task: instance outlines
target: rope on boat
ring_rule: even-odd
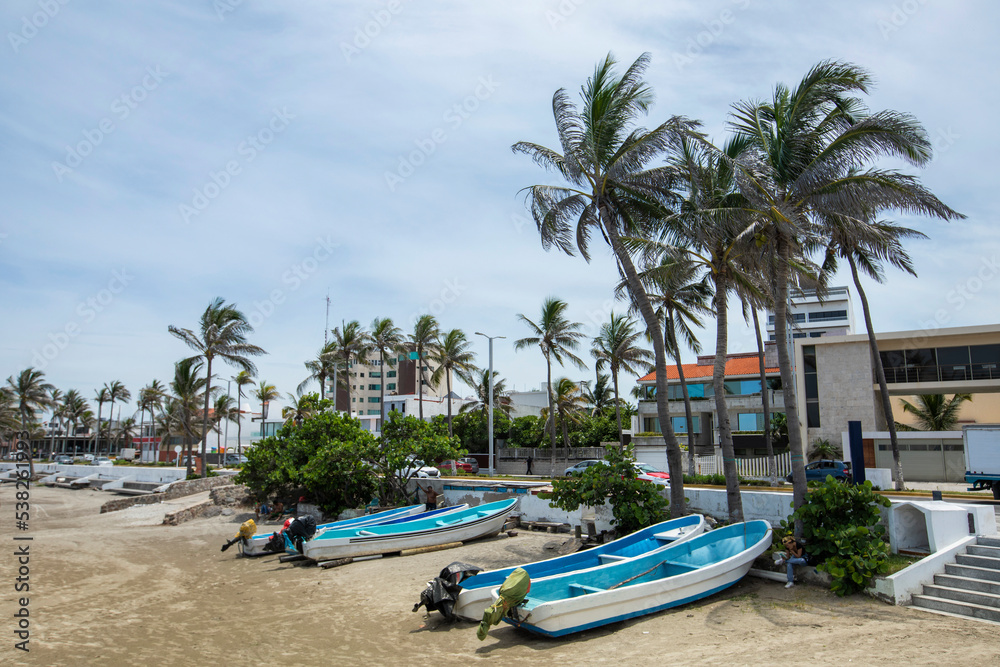
[[[667,560],[663,560],[647,570],[641,573],[627,579],[621,582],[604,590],[613,590],[622,586],[651,572],[667,562]]]

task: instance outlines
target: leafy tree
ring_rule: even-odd
[[[476,411],[461,413],[454,418],[454,437],[458,440],[462,447],[470,452],[479,453],[488,453],[488,415],[477,409]],[[493,411],[494,437],[503,437],[510,429],[512,421],[507,415],[500,411]]]
[[[207,445],[207,436],[209,428],[209,403],[212,392],[212,364],[216,358],[236,366],[252,374],[256,374],[256,369],[249,357],[266,354],[262,348],[248,343],[245,337],[254,330],[242,312],[218,296],[206,309],[200,319],[198,332],[173,326],[168,327],[169,332],[197,352],[191,359],[203,359],[206,366],[206,382],[205,386],[201,454],[204,462]],[[203,466],[202,477],[207,477],[207,466]]]
[[[310,418],[314,415],[316,403],[320,400],[319,395],[314,393],[295,396],[290,393],[285,393],[290,404],[284,407],[281,414],[286,426],[291,425],[297,425]]]
[[[952,431],[957,427],[960,408],[963,403],[972,400],[972,395],[967,393],[954,394],[951,399],[947,399],[941,394],[933,394],[917,395],[915,405],[904,399],[900,400],[904,412],[914,415],[917,424],[917,428],[904,424],[897,424],[898,430],[913,431],[919,430],[930,431]]]
[[[578,447],[598,447],[607,442],[614,442],[618,434],[617,426],[615,418],[608,414],[599,413],[594,415],[583,415],[570,436],[573,446]]]
[[[588,467],[581,475],[553,480],[553,490],[551,494],[543,493],[538,497],[550,500],[550,505],[568,511],[576,511],[581,505],[594,506],[604,505],[607,501],[612,505],[613,523],[620,534],[625,535],[662,521],[664,510],[668,505],[667,500],[661,495],[656,485],[637,478],[631,447],[622,448],[608,447],[603,463]]]
[[[796,509],[790,520],[802,522],[802,534],[811,558],[822,561],[816,568],[829,573],[833,578],[831,590],[841,597],[869,586],[874,575],[886,573],[889,549],[884,537],[886,529],[879,523],[881,516],[879,508],[892,505],[889,500],[874,492],[870,481],[857,485],[842,484],[829,475],[824,484],[811,490],[805,503]],[[782,522],[783,529],[791,534],[793,527],[791,522]]]
[[[405,416],[393,410],[384,424],[378,446],[368,460],[381,477],[383,498],[396,502],[405,502],[407,498],[406,485],[417,471],[411,462],[416,459],[429,463],[462,457],[467,453],[455,438],[442,434],[434,425],[411,415]],[[409,468],[410,474],[404,474]]]
[[[527,415],[513,419],[511,424],[507,443],[508,447],[527,448],[535,448],[540,446],[544,440],[543,422],[540,418],[532,415]]]

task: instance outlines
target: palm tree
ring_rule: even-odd
[[[131,393],[122,382],[116,380],[109,385],[105,385],[108,387],[109,397],[111,405],[111,411],[113,415],[115,403],[120,402],[126,403],[131,400]],[[109,433],[111,429],[111,422],[109,417]],[[109,445],[109,456],[111,449]]]
[[[315,358],[303,363],[311,374],[298,385],[297,392],[303,393],[311,381],[316,380],[320,386],[320,396],[321,400],[325,399],[326,379],[335,375],[337,361],[336,356],[336,346],[334,342],[326,342]],[[338,378],[338,384],[343,383],[347,378]],[[334,392],[334,403],[336,403],[336,386]]]
[[[238,455],[242,456],[241,426],[242,426],[242,409],[243,387],[254,384],[255,379],[249,372],[241,370],[232,378],[237,387],[238,392],[237,405],[237,412],[238,444],[237,451]]]
[[[461,377],[467,377],[475,372],[474,355],[470,350],[471,344],[462,330],[458,329],[452,329],[446,333],[439,339],[430,355],[431,360],[438,364],[438,368],[433,373],[432,380],[435,384],[439,383],[442,375],[445,379],[447,392],[446,396],[449,437],[453,436],[452,421],[452,374],[454,370]]]
[[[562,153],[533,143],[518,142],[512,150],[531,156],[539,165],[556,171],[568,182],[567,186],[536,185],[529,188],[530,207],[545,249],[554,247],[571,255],[578,251],[589,261],[588,243],[594,232],[608,242],[653,342],[657,392],[657,413],[664,432],[671,483],[670,509],[673,517],[684,514],[683,471],[681,454],[670,420],[667,398],[666,358],[659,323],[623,237],[642,236],[645,223],[661,217],[676,198],[673,188],[673,168],[657,165],[666,151],[695,129],[696,123],[675,116],[650,131],[636,127],[635,121],[649,110],[653,93],[641,78],[650,58],[643,53],[620,78],[615,71],[615,61],[609,54],[582,88],[583,110],[579,110],[562,88],[553,95],[553,110]]]
[[[413,333],[409,335],[409,341],[413,346],[417,356],[416,390],[418,394],[419,419],[423,420],[423,409],[422,405],[423,397],[424,371],[426,367],[425,361],[425,354],[434,353],[440,334],[439,325],[432,315],[426,314],[419,317],[415,323]]]
[[[55,386],[46,382],[44,372],[30,367],[20,372],[17,376],[11,376],[7,378],[8,387],[12,394],[20,420],[20,431],[27,431],[30,424],[35,421],[36,410],[42,410],[50,406],[51,394]],[[29,475],[34,476],[33,461],[33,454],[29,451]]]
[[[624,445],[620,405],[621,401],[618,382],[619,374],[622,370],[633,375],[639,375],[640,366],[652,363],[653,355],[649,350],[636,346],[637,341],[642,337],[643,333],[635,328],[635,322],[627,316],[617,316],[613,310],[610,314],[610,321],[601,325],[598,336],[593,339],[592,355],[596,360],[596,370],[600,371],[606,366],[610,369],[615,397],[615,410],[620,444]]]
[[[86,414],[90,412],[86,399],[75,389],[71,389],[66,392],[64,399],[64,407],[63,412],[64,416],[69,423],[69,428],[66,433],[75,437],[78,423],[84,423]],[[76,446],[74,443],[74,455],[76,452]],[[65,454],[65,445],[63,451]]]
[[[560,428],[562,432],[564,446],[567,450],[570,446],[568,434],[568,427],[570,423],[578,423],[585,408],[585,401],[578,384],[566,378],[558,378],[553,388],[553,404]]]
[[[94,400],[98,401],[98,411],[96,425],[96,429],[94,435],[94,453],[98,454],[100,450],[100,439],[102,428],[101,421],[102,407],[104,403],[110,402],[110,391],[106,382],[105,386],[96,392]]]
[[[49,451],[51,457],[54,453],[54,444],[56,426],[53,425],[57,423],[61,430],[62,422],[63,398],[63,392],[54,386],[49,392],[50,408],[52,413],[49,425],[50,429],[50,446]]]
[[[480,369],[475,373],[462,378],[473,390],[477,400],[462,405],[459,411],[460,414],[480,409],[488,419],[489,397],[489,369]],[[506,388],[505,380],[500,377],[498,371],[493,371],[493,407],[509,416],[512,406],[512,401]]]
[[[550,435],[551,459],[552,471],[556,470],[556,437],[555,414],[553,401],[552,364],[553,359],[562,367],[564,359],[571,361],[579,368],[587,368],[582,360],[570,351],[577,349],[580,341],[585,335],[578,330],[583,325],[578,322],[570,322],[564,314],[568,307],[567,303],[554,297],[549,297],[543,303],[540,319],[537,324],[521,313],[517,318],[526,324],[534,335],[514,341],[514,349],[519,350],[538,345],[546,362],[547,371],[548,417],[546,427]]]
[[[368,337],[357,320],[352,320],[341,327],[332,329],[333,339],[331,343],[334,349],[334,356],[340,367],[346,369],[345,376],[353,363],[365,363],[368,355],[371,351],[370,343]],[[351,382],[349,376],[346,380],[347,402],[347,413],[352,415],[351,406],[352,399]]]
[[[155,379],[150,383],[139,391],[139,397],[138,402],[142,413],[140,427],[140,438],[144,437],[145,413],[147,410],[150,414],[150,421],[155,423],[155,410],[162,409],[164,399],[166,395],[166,389],[159,380]],[[153,461],[159,461],[159,448],[157,445],[154,449]]]
[[[309,395],[294,395],[288,392],[287,395],[290,404],[282,409],[282,417],[285,421],[285,425],[294,424],[299,425],[305,420],[311,418],[313,415],[314,404]]]
[[[201,372],[204,365],[198,357],[191,357],[175,363],[174,379],[170,384],[172,395],[168,397],[161,416],[168,434],[183,438],[187,445],[187,476],[193,472],[193,445],[195,441],[198,417],[203,400],[208,393],[208,377],[201,377]],[[206,469],[203,451],[202,467]]]
[[[827,438],[816,438],[809,453],[809,460],[830,459],[834,459],[842,454],[839,446],[833,445]]]
[[[398,353],[403,350],[404,338],[402,330],[394,325],[390,318],[376,318],[372,323],[369,338],[372,351],[378,351],[381,376],[379,384],[380,394],[379,402],[381,418],[383,423],[386,418],[384,403],[385,389],[387,374],[387,368],[395,365]]]
[[[223,431],[222,424],[222,420],[232,421],[238,413],[235,400],[229,395],[221,394],[215,397],[212,408],[213,414],[214,429],[217,434],[217,449],[220,464],[224,463],[223,458],[224,451],[221,445],[221,439]]]
[[[261,403],[261,441],[265,436],[265,407],[270,401],[275,400],[280,397],[280,394],[275,386],[266,382],[265,380],[261,380],[258,386],[251,392],[251,396]]]
[[[597,371],[595,383],[593,387],[589,387],[589,381],[583,389],[582,394],[585,401],[593,406],[592,415],[596,416],[603,413],[605,407],[615,404],[616,410],[618,401],[614,396],[612,388],[609,383],[610,378],[608,374],[604,374]]]
[[[123,445],[130,445],[136,434],[136,425],[134,417],[129,417],[118,422],[114,437],[118,445],[119,452]]]
[[[920,232],[885,221],[870,222],[837,215],[823,217],[824,230],[829,240],[823,270],[824,274],[832,274],[836,269],[838,259],[846,259],[850,265],[852,277],[862,305],[876,380],[879,384],[882,407],[889,433],[895,471],[895,490],[903,490],[905,485],[892,406],[880,353],[873,327],[869,303],[860,280],[859,269],[880,284],[885,283],[885,276],[882,266],[886,262],[916,277],[911,259],[902,246],[901,239],[927,237]]]
[[[790,260],[796,246],[806,246],[817,232],[816,223],[829,215],[865,219],[871,211],[889,209],[947,219],[963,217],[942,203],[914,177],[897,171],[872,167],[883,158],[899,158],[914,166],[924,166],[932,157],[932,146],[922,126],[910,115],[893,111],[869,112],[857,95],[868,92],[872,82],[870,74],[855,65],[824,60],[812,68],[794,89],[778,84],[769,102],[747,101],[734,105],[731,125],[738,137],[751,143],[738,164],[740,189],[752,210],[759,212],[757,236],[769,245],[776,259],[775,302],[775,333],[793,466],[794,506],[799,508],[805,500],[806,488],[802,435],[786,334]]]
[[[916,427],[904,424],[896,423],[896,429],[907,431],[951,431],[956,429],[961,405],[965,402],[973,400],[971,394],[965,393],[960,393],[947,400],[943,394],[928,394],[916,396],[916,405],[904,399],[900,400],[904,412],[914,415]]]
[[[259,347],[246,342],[247,334],[252,333],[253,329],[242,312],[218,296],[206,309],[199,320],[199,333],[169,325],[168,331],[198,353],[191,359],[204,359],[206,366],[206,384],[204,396],[203,432],[201,446],[202,461],[205,459],[209,424],[209,403],[211,392],[212,366],[215,357],[255,375],[257,369],[248,357],[264,355],[265,351]],[[202,477],[207,476],[207,466],[202,466]]]

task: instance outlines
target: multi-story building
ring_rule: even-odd
[[[806,338],[815,338],[831,335],[846,335],[853,334],[855,330],[855,320],[850,290],[846,286],[829,287],[821,297],[814,288],[790,288],[788,313],[792,321],[787,329],[793,339]],[[775,341],[775,316],[773,312],[768,312],[766,330],[769,341]]]
[[[394,362],[383,367],[377,353],[369,355],[364,363],[349,363],[350,400],[348,403],[348,392],[343,388],[336,392],[336,409],[349,412],[355,416],[378,416],[382,414],[380,403],[383,383],[387,402],[389,396],[418,394],[417,360],[416,351],[405,351],[396,355]],[[442,381],[436,386],[431,383],[431,377],[438,366],[427,358],[425,353],[419,387],[425,398],[443,399],[446,392],[446,383]],[[328,378],[329,390],[332,394],[334,378]]]

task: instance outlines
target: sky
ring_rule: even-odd
[[[0,319],[0,378],[33,365],[63,391],[74,387],[90,398],[105,383],[120,379],[134,393],[155,378],[167,383],[189,348],[168,333],[168,325],[191,328],[216,296],[236,304],[255,326],[249,340],[269,353],[257,360],[260,377],[289,393],[308,375],[302,366],[323,344],[329,294],[329,325],[389,316],[407,333],[418,315],[432,312],[444,328],[467,332],[480,366],[487,367],[487,341],[473,332],[495,335],[494,367],[513,389],[537,388],[545,379],[545,364],[537,350],[513,351],[512,341],[529,333],[517,314],[536,319],[546,296],[561,297],[590,339],[612,309],[616,270],[606,248],[594,245],[592,262],[544,250],[525,206],[523,187],[560,181],[509,147],[522,139],[558,148],[550,102],[559,87],[574,95],[609,51],[625,66],[646,51],[653,57],[646,77],[656,96],[647,127],[678,114],[700,120],[710,138],[722,142],[733,102],[768,98],[777,82],[792,85],[824,58],[851,62],[870,70],[878,84],[866,100],[870,108],[908,111],[923,123],[936,148],[932,163],[916,173],[935,194],[968,219],[949,223],[922,218],[894,218],[930,237],[908,244],[919,278],[891,271],[884,286],[866,281],[876,331],[893,331],[997,323],[999,234],[995,211],[998,81],[1000,7],[994,3],[923,0],[816,3],[746,0],[648,2],[579,0],[468,2],[381,0],[345,3],[218,0],[83,3],[66,0],[7,0],[0,10]],[[729,352],[755,350],[751,329],[733,321]],[[573,380],[593,378],[588,343],[580,351],[590,370],[564,369]],[[701,336],[707,355],[714,351],[714,321]],[[237,369],[222,367],[223,382]]]

